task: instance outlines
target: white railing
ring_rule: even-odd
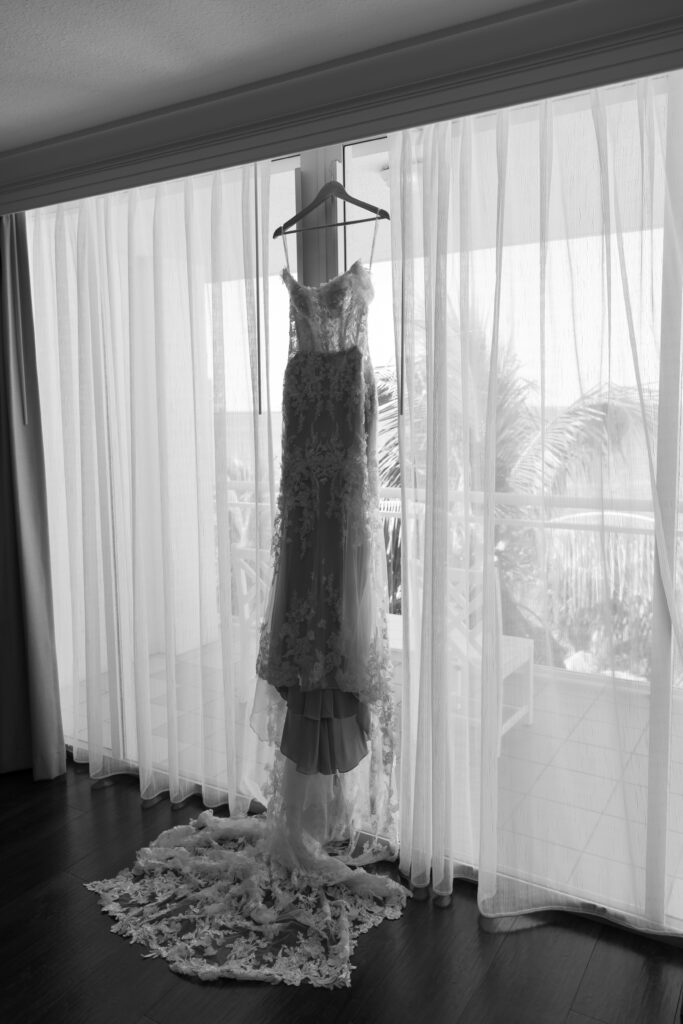
[[[597,497],[496,492],[494,500],[499,508],[536,510],[536,515],[496,515],[496,525],[504,528],[539,529],[555,532],[564,531],[587,534],[604,532],[613,535],[638,535],[651,538],[654,554],[654,515],[652,502],[646,499],[611,499],[606,507]],[[423,517],[425,504],[425,491],[417,489],[409,490],[403,495],[400,487],[382,487],[380,491],[380,513],[386,519],[402,518],[403,510],[402,499],[406,498],[413,514]],[[245,512],[249,509],[268,507],[268,502],[254,502],[254,481],[231,481],[229,487],[235,499],[229,505]],[[468,497],[468,522],[476,527],[483,525],[483,491],[470,491]],[[451,495],[451,507],[456,517],[458,505],[464,502],[465,495],[461,492]],[[392,635],[394,639],[400,635],[399,622],[393,623]],[[580,675],[578,668],[572,675]],[[683,678],[676,685],[683,686]],[[683,502],[679,506],[683,513]]]

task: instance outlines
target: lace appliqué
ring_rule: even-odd
[[[308,287],[297,282],[287,270],[283,271],[282,277],[290,292],[290,336],[289,353],[290,357],[297,352],[338,352],[356,345],[366,357],[368,353],[367,328],[367,306],[374,296],[370,274],[363,267],[360,261],[356,261],[347,272],[322,285]]]
[[[272,596],[261,633],[256,673],[278,689],[299,685],[304,689],[333,687],[354,692],[366,703],[380,702],[390,686],[392,668],[386,632],[386,574],[381,543],[376,446],[377,396],[367,337],[367,304],[373,293],[369,275],[358,262],[343,275],[317,288],[301,287],[286,270],[282,275],[290,291],[290,356],[285,375],[283,402],[283,446],[280,487],[272,547],[274,571]]]
[[[164,958],[173,971],[207,981],[230,978],[332,988],[351,986],[352,955],[359,935],[385,920],[399,918],[410,892],[389,878],[344,865],[339,859],[316,853],[308,870],[305,859],[294,870],[272,854],[272,832],[265,818],[229,819],[215,817],[209,809],[185,826],[169,829],[137,854],[135,865],[110,879],[88,883],[85,887],[99,894],[103,911],[116,919],[112,931],[149,948],[147,956]]]

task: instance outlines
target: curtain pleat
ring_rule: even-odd
[[[403,738],[401,864],[414,883],[447,898],[454,876],[477,878],[480,913],[493,919],[557,906],[602,915],[647,931],[683,932],[683,677],[681,673],[679,506],[681,435],[682,162],[683,74],[673,74],[402,132],[390,138],[394,320],[404,405],[398,424],[403,512]]]
[[[122,772],[139,773],[141,797],[148,801],[167,791],[175,803],[198,791],[208,807],[228,802],[233,812],[264,801],[273,750],[257,740],[249,725],[260,621],[270,579],[270,535],[278,481],[273,436],[279,441],[279,410],[258,411],[260,365],[268,356],[258,308],[270,257],[267,248],[256,262],[255,225],[269,224],[267,175],[251,166],[33,212],[29,217],[41,383],[46,399],[45,435],[62,703],[67,741],[96,780]],[[288,326],[284,301],[281,325],[272,341],[286,355]]]
[[[65,771],[65,749],[60,710],[52,600],[44,457],[25,221],[23,213],[1,218],[0,261],[0,458],[2,505],[2,610],[0,614],[2,659],[0,770],[7,771],[32,768],[34,779],[51,779]]]

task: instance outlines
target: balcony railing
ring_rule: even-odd
[[[613,545],[619,545],[619,535],[624,537],[624,549],[641,537],[645,546],[639,571],[641,589],[636,596],[647,602],[651,601],[654,572],[654,516],[652,502],[646,499],[613,498],[605,506],[598,497],[569,495],[536,495],[524,493],[496,492],[495,497],[495,526],[500,535],[504,531],[515,540],[514,531],[546,531],[547,544],[555,548],[556,572],[562,571],[556,545],[562,549],[563,537],[583,535],[590,548],[590,535],[611,537]],[[410,518],[423,519],[425,504],[425,490],[407,490],[404,495],[399,487],[382,487],[380,493],[380,511],[387,526],[385,530],[390,584],[390,611],[400,613],[401,550],[402,500],[407,502]],[[270,506],[268,501],[254,501],[254,480],[233,480],[228,484],[232,496],[228,506],[243,516],[243,526],[248,532],[251,515],[256,508],[268,513]],[[479,535],[483,522],[484,493],[470,490],[468,497],[467,522]],[[566,667],[576,674],[595,675],[593,671],[578,666],[591,659],[574,658]],[[458,521],[458,504],[463,505],[465,497],[462,492],[455,492],[449,498],[454,517]],[[634,666],[626,664],[618,674],[635,680],[647,681],[645,676],[629,669]],[[585,566],[585,573],[602,573],[599,558]],[[585,647],[569,645],[569,655],[587,653]],[[396,530],[391,553],[387,539],[391,530]],[[525,510],[530,514],[514,515],[514,509]],[[391,634],[396,637],[400,635],[395,623]],[[509,606],[511,600],[509,587],[505,596]],[[513,514],[499,514],[503,508]],[[652,615],[649,604],[647,614]],[[683,684],[683,677],[676,684]]]

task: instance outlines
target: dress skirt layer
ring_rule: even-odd
[[[287,710],[281,742],[281,752],[295,763],[298,771],[305,774],[347,772],[354,768],[367,755],[370,730],[370,714],[368,706],[353,693],[331,689],[303,691],[298,687],[292,687],[281,693],[287,701]]]

